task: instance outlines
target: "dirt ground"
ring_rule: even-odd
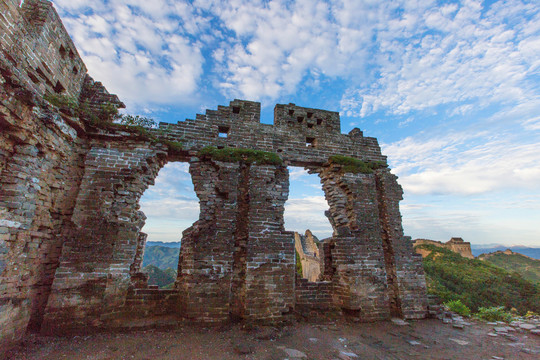
[[[17,348],[8,353],[8,359],[37,359],[41,360],[52,359],[201,359],[207,360],[252,359],[268,360],[299,359],[318,360],[347,359],[473,359],[540,359],[540,337],[522,329],[517,329],[506,334],[494,336],[494,325],[473,321],[462,329],[455,328],[450,324],[444,324],[439,320],[410,321],[407,325],[398,325],[390,321],[375,323],[350,323],[342,321],[329,321],[314,323],[300,322],[279,329],[270,327],[248,327],[240,325],[212,328],[186,324],[174,330],[152,330],[121,333],[104,333],[84,336],[62,337],[50,337],[31,335]]]

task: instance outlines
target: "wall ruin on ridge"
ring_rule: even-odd
[[[386,162],[376,140],[356,129],[341,135],[339,113],[287,104],[275,106],[274,126],[260,123],[260,103],[239,100],[176,124],[161,123],[149,138],[124,128],[100,128],[71,111],[56,107],[44,99],[45,94],[61,94],[89,104],[92,110],[104,105],[123,106],[118,98],[88,76],[83,63],[49,1],[26,0],[21,8],[15,0],[3,0],[0,4],[0,161],[0,350],[20,340],[28,330],[55,333],[173,323],[186,319],[209,322],[240,320],[276,323],[303,309],[336,310],[364,321],[383,320],[395,315],[411,319],[426,316],[425,282],[420,256],[414,253],[410,239],[403,235],[399,205],[403,191],[386,165],[377,167],[369,174],[348,172],[345,167],[328,161],[332,155],[343,155],[369,163]],[[146,235],[141,232],[145,219],[138,201],[165,163],[173,161],[187,162],[200,203],[200,219],[183,233],[178,276],[173,290],[160,290],[147,286],[147,276],[140,272]],[[283,211],[289,190],[288,166],[301,166],[318,175],[330,208],[327,214],[335,232],[321,246],[322,273],[317,283],[295,277],[294,233],[284,230]],[[277,154],[282,163],[263,163],[221,160],[199,153],[208,146],[224,149],[250,149]],[[169,146],[171,141],[183,144],[181,149]]]
[[[310,230],[306,230],[305,235],[302,235],[296,232],[294,233],[295,243],[295,249],[300,260],[302,272],[302,277],[312,282],[318,281],[321,273],[322,265],[320,254],[320,250],[318,246],[319,240],[312,234]]]

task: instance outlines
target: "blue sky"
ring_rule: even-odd
[[[368,136],[375,136],[405,192],[401,207],[406,235],[447,241],[451,236],[460,236],[474,244],[490,243],[540,245],[540,5],[537,0],[485,1],[380,1],[370,0],[226,1],[204,0],[182,1],[154,0],[127,0],[105,1],[59,0],[53,1],[91,74],[126,103],[128,112],[154,117],[158,121],[172,122],[181,121],[236,98],[261,101],[263,108],[262,121],[271,124],[274,104],[292,102],[302,106],[340,111],[343,133],[357,126]],[[149,218],[144,229],[152,240],[179,240],[181,231],[198,217],[198,206],[185,164],[171,164],[162,170],[154,186],[145,193],[141,206]],[[314,233],[322,237],[330,235],[323,213],[326,205],[316,177],[291,168],[292,188],[285,215],[288,230],[319,229]]]

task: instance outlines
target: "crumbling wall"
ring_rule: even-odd
[[[74,45],[51,2],[39,0],[25,0],[21,8],[18,1],[9,0],[0,2],[0,52],[13,68],[14,74],[26,88],[30,89],[43,96],[47,93],[58,94],[63,93],[73,97],[78,98],[87,70]]]
[[[77,131],[81,125],[78,120],[62,116],[42,100],[26,90],[13,73],[12,68],[1,60],[0,65],[0,144],[0,264],[0,348],[5,349],[7,345],[21,338],[27,330],[39,328],[61,251],[63,241],[59,235],[71,216],[82,176],[86,141]]]
[[[301,235],[296,232],[294,233],[295,239],[295,247],[300,259],[302,267],[302,278],[306,279],[312,282],[318,280],[321,272],[321,261],[319,248],[315,241],[316,237],[312,234],[310,230],[306,230],[305,235]]]
[[[332,268],[327,270],[332,271],[331,278],[334,285],[334,302],[347,313],[366,321],[385,319],[389,317],[389,306],[384,254],[381,238],[381,226],[378,214],[377,192],[374,174],[350,173],[344,173],[339,165],[326,165],[320,172],[326,199],[329,205],[329,213],[335,230],[332,239],[327,241],[331,244],[330,256]]]
[[[166,160],[166,153],[163,148],[147,142],[127,139],[121,136],[117,138],[107,138],[103,141],[93,142],[84,162],[85,172],[81,183],[71,221],[62,234],[64,246],[47,306],[41,330],[45,333],[67,331],[71,328],[98,327],[107,324],[108,317],[124,305],[131,282],[131,275],[140,268],[141,255],[138,251],[141,246],[139,232],[144,224],[145,216],[139,209],[138,201],[145,190],[154,180]]]
[[[427,299],[422,261],[422,257],[414,252],[413,245],[410,237],[404,237],[401,222],[401,216],[399,210],[399,202],[402,198],[403,190],[397,182],[397,177],[387,169],[380,169],[375,172],[379,210],[379,215],[381,222],[384,253],[391,306],[390,309],[392,314],[411,319],[426,317]]]
[[[134,318],[143,318],[145,325],[161,323],[152,316],[184,316],[195,320],[213,322],[242,319],[250,321],[280,322],[296,307],[339,309],[364,321],[385,319],[393,314],[416,319],[426,314],[425,280],[419,257],[414,256],[409,238],[403,236],[398,204],[403,193],[394,176],[383,166],[369,173],[352,173],[328,160],[335,154],[372,163],[386,163],[376,140],[356,129],[341,135],[339,113],[287,104],[275,106],[274,125],[260,124],[260,103],[239,100],[176,124],[162,124],[145,136],[110,126],[99,128],[100,116],[81,120],[82,113],[103,110],[103,105],[123,106],[119,99],[86,74],[86,69],[50,1],[26,0],[21,8],[15,0],[0,2],[0,258],[0,350],[20,339],[28,329],[54,333],[109,327],[123,327]],[[140,232],[145,220],[137,202],[167,161],[189,161],[195,187],[201,203],[201,219],[184,232],[176,288],[168,291],[151,288],[140,270],[146,235]],[[321,245],[321,282],[295,281],[294,234],[283,229],[283,207],[288,195],[288,166],[304,166],[319,174],[330,209],[327,213],[335,234]],[[278,155],[284,164],[218,161],[199,152],[207,146],[261,150]],[[50,104],[50,94],[85,103],[84,110],[58,109]]]
[[[177,287],[180,293],[179,299],[181,312],[192,318],[205,321],[218,322],[233,319],[243,319],[277,321],[294,306],[293,290],[294,274],[294,253],[292,233],[283,231],[283,207],[288,195],[288,172],[283,166],[220,162],[205,160],[191,162],[190,167],[196,193],[200,200],[200,219],[183,233],[178,272]]]

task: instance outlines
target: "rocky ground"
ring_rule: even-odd
[[[238,325],[216,328],[186,325],[174,330],[152,330],[123,333],[105,333],[85,336],[63,337],[48,337],[32,335],[19,347],[8,353],[8,359],[153,359],[202,359],[206,360],[251,359],[271,360],[296,359],[328,360],[337,359],[393,359],[540,359],[539,320],[518,321],[511,324],[478,322],[454,316],[453,320],[444,322],[434,319],[405,322],[399,319],[371,324],[345,322],[341,320],[329,320],[313,322],[298,322],[280,329],[269,327],[249,327]]]

